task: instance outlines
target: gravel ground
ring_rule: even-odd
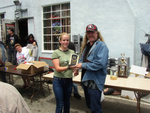
[[[30,97],[32,94],[32,89],[30,89],[26,90],[21,88],[22,84],[23,86],[23,82],[21,78],[22,77],[14,76],[14,84],[13,84],[18,90],[24,98],[32,112],[33,113],[55,113],[55,105],[56,103],[54,95],[52,88],[52,84],[49,84],[50,90],[49,92],[48,88],[46,84],[43,85],[44,91],[44,97],[41,92],[33,98],[33,102],[31,103]],[[115,96],[109,95],[110,96],[105,96],[105,100],[102,102],[103,112],[104,113],[136,113],[136,102],[135,100],[131,100],[123,98],[119,96]],[[77,99],[72,96],[71,99],[71,108],[70,113],[90,113],[89,109],[86,107],[85,102],[84,94],[82,89],[80,85],[79,88],[78,86],[79,92],[82,97],[81,99]],[[150,104],[145,102],[141,102],[141,113],[149,113],[150,111]]]

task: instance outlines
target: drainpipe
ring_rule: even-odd
[[[21,4],[19,0],[14,0],[16,1],[13,1],[16,6],[15,15],[16,24],[15,22],[16,25],[15,30],[15,35],[16,33],[19,37],[19,26],[18,22],[20,17],[21,17]]]

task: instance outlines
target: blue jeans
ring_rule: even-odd
[[[15,49],[11,50],[13,49],[9,48],[7,50],[8,58],[8,62],[13,63],[11,64],[16,65],[17,64],[16,53],[17,53]]]
[[[76,94],[78,93],[78,88],[77,84],[73,83],[73,89],[74,89],[73,93]]]
[[[101,91],[97,89],[91,89],[85,86],[83,86],[85,98],[87,107],[91,110],[91,113],[102,113],[102,108],[100,100],[101,98]]]
[[[53,90],[55,95],[56,101],[56,112],[54,113],[63,113],[61,112],[66,113],[70,113],[70,99],[72,91],[72,85],[73,83],[71,78],[69,79],[54,77],[53,80]]]

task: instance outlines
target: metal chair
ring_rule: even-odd
[[[47,57],[39,57],[39,61],[43,61],[47,63],[49,66],[49,71],[45,74],[43,75],[44,81],[47,85],[49,91],[50,93],[50,89],[48,84],[53,82],[51,82],[51,81],[47,76],[47,74],[54,72],[55,69],[53,63],[52,64],[52,59]]]

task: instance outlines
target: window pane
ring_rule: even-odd
[[[70,18],[63,18],[62,21],[62,26],[66,25],[70,25]]]
[[[44,34],[51,34],[51,28],[44,28]]]
[[[44,27],[51,26],[51,20],[44,20]]]
[[[52,14],[52,18],[60,18],[60,12],[53,12]]]
[[[53,27],[52,30],[53,34],[58,34],[62,33],[61,27],[57,26]]]
[[[66,10],[68,11],[62,11],[62,17],[70,16],[70,10]]]
[[[53,27],[57,26],[61,26],[61,24],[60,19],[52,19],[52,25]]]
[[[53,43],[52,47],[53,45],[53,50],[55,50],[59,48],[59,43]]]
[[[48,19],[51,18],[51,13],[45,13],[43,16],[44,19]]]
[[[71,31],[70,26],[65,26],[67,27],[62,27],[62,32],[70,33]]]
[[[52,7],[52,11],[55,11],[60,10],[60,5],[53,5]]]
[[[67,4],[62,4],[62,8],[63,10],[66,9],[70,9],[70,3],[65,3]]]
[[[50,12],[51,10],[51,6],[48,6],[43,8],[43,12]]]
[[[51,42],[51,36],[44,36],[44,42]]]
[[[44,50],[51,50],[51,43],[44,43]]]
[[[55,35],[52,37],[53,45],[52,43],[53,50],[54,50],[59,48],[59,35]]]
[[[52,41],[55,43],[59,43],[59,35],[55,35],[52,37]]]

